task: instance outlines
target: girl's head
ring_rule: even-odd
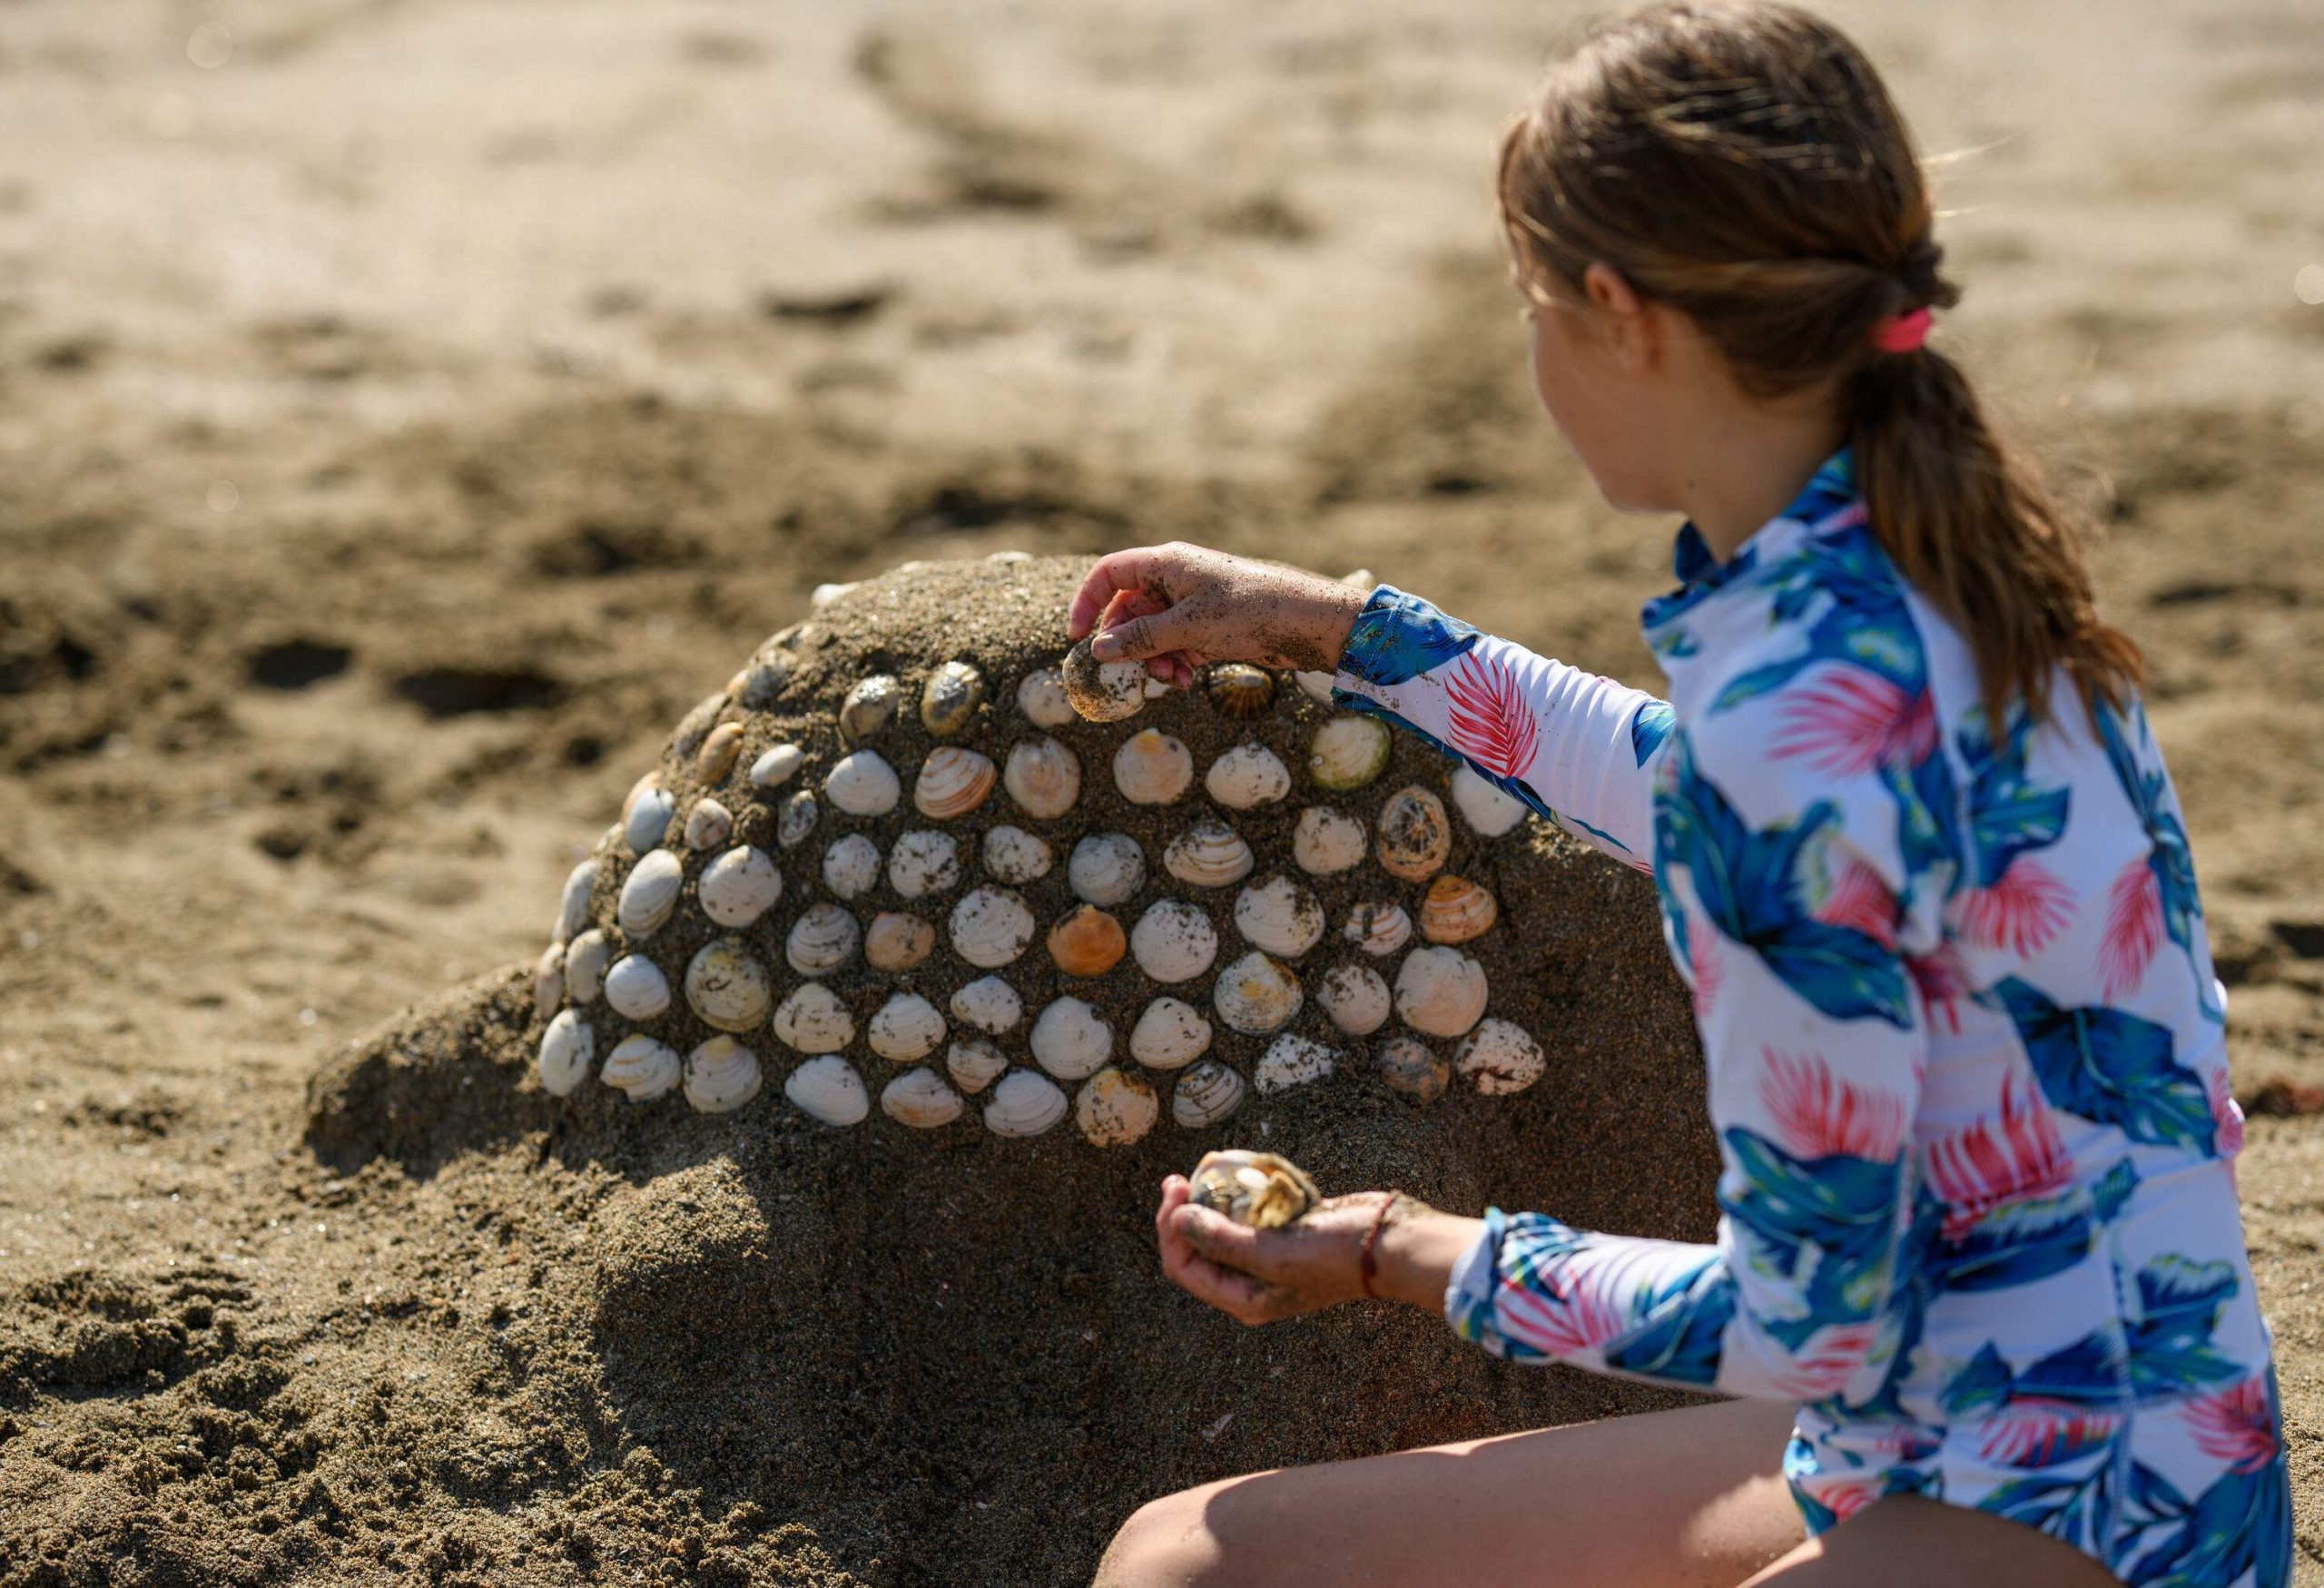
[[[1991,433],[1961,372],[1938,351],[1911,344],[1919,311],[1951,307],[1959,291],[1941,274],[1929,193],[1908,132],[1872,65],[1842,34],[1807,13],[1770,0],[1678,1],[1613,21],[1553,71],[1535,104],[1510,126],[1502,149],[1499,200],[1519,283],[1541,313],[1535,356],[1544,400],[1610,497],[1625,505],[1651,506],[1653,461],[1623,387],[1578,357],[1597,320],[1645,304],[1682,318],[1725,384],[1749,403],[1816,408],[1851,445],[1873,526],[1903,573],[1962,627],[1976,654],[1990,703],[2020,692],[2037,713],[2045,707],[2052,668],[2063,664],[2079,688],[2118,698],[2137,682],[2136,650],[2096,617],[2069,521]]]

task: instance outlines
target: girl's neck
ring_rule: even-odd
[[[1691,446],[1672,488],[1676,505],[1692,522],[1715,557],[1722,563],[1730,559],[1746,540],[1788,507],[1818,468],[1838,449],[1846,437],[1826,404],[1756,405],[1726,412],[1695,432],[1702,439]]]

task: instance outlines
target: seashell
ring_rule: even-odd
[[[1384,1023],[1393,1006],[1388,984],[1376,972],[1362,964],[1342,963],[1325,971],[1317,986],[1316,1000],[1334,1026],[1353,1035],[1367,1035]]]
[[[857,587],[862,581],[825,582],[813,587],[810,593],[811,610],[820,612]]]
[[[1183,742],[1156,728],[1147,728],[1128,737],[1116,751],[1112,764],[1115,782],[1121,794],[1134,804],[1152,806],[1171,804],[1184,794],[1193,780],[1193,758]]]
[[[777,1038],[797,1051],[812,1054],[833,1052],[844,1048],[855,1035],[852,1013],[833,991],[818,982],[807,981],[795,988],[776,1009],[770,1026]]]
[[[1137,714],[1145,703],[1147,673],[1142,661],[1098,662],[1091,653],[1087,637],[1069,649],[1060,667],[1067,697],[1074,711],[1084,719],[1098,722],[1118,721]]]
[[[1351,571],[1341,577],[1340,582],[1351,587],[1369,593],[1374,590],[1378,582],[1371,569],[1359,568]]]
[[[551,935],[555,942],[566,942],[588,923],[593,893],[599,869],[596,859],[581,861],[569,873],[562,890],[558,917]]]
[[[1029,883],[1047,874],[1054,863],[1053,851],[1044,840],[1014,825],[1000,825],[988,830],[981,843],[985,869],[1000,882],[1014,884]]]
[[[1016,1026],[1022,1017],[1022,1003],[1017,992],[1009,983],[996,976],[983,976],[969,982],[955,991],[949,1002],[953,1018],[992,1035],[1001,1035]]]
[[[946,1070],[965,1092],[980,1092],[1007,1070],[1008,1060],[993,1043],[981,1038],[970,1038],[954,1041],[947,1050]]]
[[[846,964],[853,957],[860,942],[860,931],[853,916],[840,905],[821,901],[803,912],[792,925],[785,941],[785,960],[793,970],[803,976],[823,975]]]
[[[1217,934],[1207,914],[1196,906],[1179,901],[1163,900],[1147,906],[1130,933],[1130,949],[1140,968],[1154,981],[1176,984],[1197,977],[1209,969],[1217,952]]]
[[[723,691],[707,696],[692,708],[682,720],[673,738],[671,749],[680,760],[694,756],[704,743],[718,715],[727,704],[727,695]]]
[[[950,834],[929,830],[915,830],[901,834],[889,854],[887,869],[888,881],[893,891],[905,899],[917,899],[949,890],[960,881],[961,869],[958,843]]]
[[[1432,1103],[1444,1094],[1452,1069],[1434,1050],[1414,1038],[1399,1036],[1385,1041],[1378,1050],[1377,1063],[1382,1080],[1392,1090],[1419,1104]]]
[[[1078,842],[1068,856],[1068,877],[1072,892],[1087,902],[1108,907],[1127,901],[1137,893],[1146,879],[1143,853],[1134,838],[1117,833],[1090,833]]]
[[[932,1070],[919,1067],[896,1077],[884,1087],[879,1101],[882,1111],[904,1125],[918,1129],[937,1129],[958,1119],[965,1105],[961,1095]]]
[[[1273,751],[1256,742],[1246,742],[1226,751],[1212,763],[1205,776],[1205,787],[1212,798],[1221,804],[1240,811],[1283,799],[1290,788],[1290,774]]]
[[[594,1033],[590,1025],[573,1009],[562,1010],[549,1021],[539,1044],[538,1067],[545,1090],[552,1096],[564,1097],[575,1091],[585,1079],[594,1056]]]
[[[796,774],[803,764],[803,752],[796,745],[780,744],[763,753],[753,764],[749,774],[749,781],[756,787],[766,790],[779,787]]]
[[[1360,865],[1368,846],[1364,826],[1354,817],[1331,807],[1309,806],[1303,810],[1293,831],[1293,853],[1298,865],[1310,874],[1334,874]]]
[[[1073,720],[1075,714],[1067,694],[1062,674],[1057,667],[1039,669],[1026,676],[1019,685],[1016,697],[1019,711],[1029,721],[1040,727],[1055,727]]]
[[[1287,970],[1262,952],[1255,951],[1241,957],[1220,972],[1213,988],[1213,1004],[1230,1029],[1246,1034],[1265,1034],[1279,1029],[1298,1012],[1304,996],[1298,981]]]
[[[748,710],[764,711],[773,707],[795,669],[796,660],[787,650],[773,649],[763,651],[728,686],[728,693]]]
[[[1247,843],[1226,824],[1206,820],[1171,842],[1165,851],[1165,866],[1174,877],[1191,885],[1202,887],[1225,887],[1241,880],[1253,869],[1254,856]]]
[[[861,1077],[848,1062],[835,1054],[828,1054],[802,1062],[784,1081],[784,1096],[803,1112],[824,1125],[842,1128],[856,1125],[869,1115],[869,1093]]]
[[[753,957],[741,939],[727,937],[713,941],[699,949],[689,962],[684,981],[687,1003],[704,1022],[721,1031],[738,1032],[751,1030],[765,1018],[773,998],[766,970]]]
[[[1273,1154],[1235,1150],[1207,1152],[1195,1166],[1190,1201],[1221,1213],[1236,1222],[1256,1229],[1277,1228],[1294,1220],[1322,1200],[1321,1193],[1305,1172],[1288,1160]]]
[[[710,863],[703,873],[698,886],[698,900],[705,914],[715,923],[732,928],[751,925],[781,898],[783,878],[770,857],[758,848],[746,845],[729,850]]]
[[[1213,705],[1222,715],[1237,719],[1252,718],[1266,711],[1273,701],[1275,685],[1273,676],[1261,668],[1243,663],[1221,663],[1211,667],[1205,677],[1205,687]]]
[[[862,833],[850,833],[839,839],[827,847],[822,862],[822,875],[826,888],[840,899],[852,901],[871,891],[877,883],[881,870],[881,855],[875,842]]]
[[[1313,700],[1326,705],[1332,705],[1335,676],[1333,673],[1320,671],[1300,670],[1294,672],[1293,676],[1299,688]]]
[[[1318,943],[1325,928],[1325,912],[1311,892],[1292,879],[1277,874],[1242,889],[1234,908],[1236,927],[1247,941],[1278,958],[1295,959]]]
[[[1097,1072],[1081,1088],[1075,1100],[1076,1122],[1086,1139],[1097,1147],[1124,1146],[1136,1142],[1150,1131],[1159,1116],[1159,1102],[1150,1085],[1134,1074],[1109,1064]]]
[[[642,1103],[663,1096],[679,1085],[684,1062],[675,1050],[648,1036],[635,1033],[617,1043],[607,1057],[599,1076],[603,1083],[625,1092],[632,1103]]]
[[[1177,998],[1165,996],[1150,1002],[1133,1027],[1128,1044],[1132,1058],[1148,1068],[1166,1070],[1184,1068],[1208,1050],[1214,1031],[1210,1022],[1195,1007]]]
[[[689,1054],[684,1063],[684,1090],[689,1104],[700,1112],[712,1113],[730,1111],[743,1106],[759,1095],[763,1075],[757,1056],[730,1035],[720,1035],[704,1041]]]
[[[1482,1020],[1455,1050],[1452,1067],[1472,1082],[1480,1093],[1489,1096],[1509,1095],[1528,1090],[1541,1079],[1546,1070],[1546,1056],[1539,1042],[1515,1023],[1498,1017]]]
[[[837,762],[824,778],[824,795],[840,810],[856,816],[875,817],[886,814],[895,807],[901,796],[901,783],[893,768],[873,750],[856,750]]]
[[[1484,837],[1498,837],[1507,833],[1523,820],[1530,811],[1524,803],[1464,764],[1452,774],[1451,789],[1455,805],[1472,829]]]
[[[592,929],[578,935],[567,948],[565,958],[565,991],[576,1006],[586,1005],[600,994],[604,972],[614,956],[614,947],[601,930]]]
[[[1078,998],[1065,996],[1050,1001],[1035,1019],[1028,1042],[1036,1062],[1051,1075],[1067,1081],[1085,1079],[1106,1063],[1112,1048],[1112,1030],[1091,1005]]]
[[[683,882],[683,864],[676,853],[659,848],[640,858],[623,883],[616,907],[616,921],[623,932],[634,939],[648,936],[668,919],[676,902]],[[568,983],[572,978],[568,962]]]
[[[925,759],[916,778],[913,792],[914,807],[922,814],[938,821],[951,820],[981,805],[998,779],[998,770],[992,761],[979,751],[948,745],[933,750]]]
[[[1409,882],[1425,882],[1440,870],[1450,854],[1452,833],[1443,802],[1432,792],[1411,784],[1391,795],[1378,815],[1378,854],[1381,865],[1395,876]]]
[[[1419,929],[1423,937],[1436,943],[1458,943],[1471,940],[1488,931],[1497,919],[1498,908],[1493,893],[1482,886],[1450,873],[1437,876],[1429,886],[1419,910]]]
[[[1360,903],[1351,908],[1341,935],[1367,953],[1383,956],[1395,952],[1404,946],[1413,933],[1410,916],[1400,904],[1391,902]]]
[[[705,798],[697,802],[687,820],[684,835],[688,847],[698,852],[709,850],[724,844],[733,833],[734,824],[732,814],[723,803],[712,798]]]
[[[864,959],[873,969],[892,973],[911,969],[925,961],[934,949],[935,929],[926,921],[911,913],[884,912],[875,916],[863,938]]]
[[[943,1043],[948,1030],[942,1015],[927,999],[916,993],[901,992],[891,996],[873,1014],[867,1028],[867,1043],[877,1055],[898,1062],[911,1062],[925,1057]]]
[[[860,744],[882,731],[893,718],[900,696],[899,681],[891,675],[875,675],[858,681],[845,695],[837,716],[842,733],[850,744]]]
[[[1347,791],[1364,787],[1376,779],[1386,766],[1392,747],[1392,736],[1387,725],[1369,715],[1345,715],[1331,718],[1318,727],[1311,742],[1308,766],[1310,777],[1318,786],[1334,791]]]
[[[921,720],[930,734],[941,737],[957,734],[968,726],[985,696],[983,676],[972,666],[958,659],[946,663],[930,676],[923,687],[920,707]]]
[[[1118,920],[1108,912],[1084,902],[1054,923],[1047,937],[1047,948],[1054,963],[1066,974],[1079,977],[1099,976],[1119,962],[1127,948],[1127,938]]]
[[[733,768],[739,755],[743,732],[742,725],[731,722],[717,725],[704,739],[695,759],[695,771],[698,780],[704,784],[714,785],[723,781]]]
[[[1010,1138],[1028,1138],[1042,1134],[1064,1119],[1069,1106],[1066,1094],[1046,1077],[1031,1070],[1017,1070],[1001,1078],[983,1110],[984,1125],[995,1135]]]
[[[561,945],[553,943],[544,951],[537,963],[533,982],[536,1018],[546,1021],[563,1002],[565,988],[563,967],[565,950]]]
[[[787,797],[780,810],[777,821],[777,837],[779,844],[785,848],[794,847],[812,834],[819,816],[819,807],[812,794],[804,789],[799,789]]]
[[[644,956],[633,953],[623,956],[609,968],[605,978],[605,993],[608,1005],[625,1018],[635,1021],[651,1020],[667,1010],[672,1001],[668,981],[658,966]]]
[[[1432,946],[1413,950],[1401,964],[1394,986],[1394,1001],[1398,1013],[1411,1028],[1432,1036],[1459,1036],[1475,1025],[1484,1010],[1488,990],[1484,970],[1472,959],[1452,947]]]
[[[1247,1083],[1240,1073],[1217,1060],[1206,1060],[1192,1065],[1178,1079],[1173,1090],[1172,1113],[1174,1121],[1183,1129],[1198,1129],[1223,1122],[1238,1110],[1247,1095]]]
[[[676,806],[675,794],[661,788],[640,784],[625,803],[623,816],[623,838],[634,853],[642,855],[663,843]]]
[[[1320,1041],[1288,1031],[1275,1039],[1253,1070],[1252,1081],[1260,1095],[1271,1095],[1318,1080],[1332,1072],[1338,1053]]]
[[[970,890],[956,903],[950,916],[949,932],[952,946],[961,958],[980,969],[996,970],[1015,961],[1030,942],[1037,926],[1032,913],[1020,897],[1008,890],[986,885]]]
[[[1080,764],[1073,751],[1054,738],[1044,735],[1023,740],[1011,748],[1003,774],[1003,784],[1011,799],[1028,814],[1038,819],[1054,819],[1071,808],[1078,797],[1080,782]]]

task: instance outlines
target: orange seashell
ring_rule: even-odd
[[[1379,862],[1390,873],[1408,882],[1425,882],[1441,870],[1450,855],[1452,833],[1445,808],[1435,794],[1417,786],[1408,786],[1393,794],[1381,810],[1377,821]]]
[[[743,731],[740,724],[731,722],[718,725],[704,741],[696,756],[696,774],[704,784],[714,784],[722,781],[734,765],[739,755]]]
[[[1492,926],[1498,916],[1498,903],[1490,890],[1459,876],[1445,873],[1435,878],[1430,884],[1419,911],[1419,930],[1431,942],[1459,943],[1478,937]]]
[[[896,972],[920,964],[932,952],[935,940],[934,926],[918,916],[903,912],[882,912],[876,916],[864,934],[862,950],[865,961],[876,970]]]
[[[1109,913],[1092,905],[1082,904],[1058,922],[1050,931],[1046,942],[1052,960],[1066,974],[1085,977],[1100,975],[1118,962],[1127,952],[1127,934],[1118,922]]]

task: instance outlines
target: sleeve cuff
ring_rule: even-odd
[[[1444,1297],[1444,1315],[1457,1336],[1476,1344],[1488,1344],[1492,1332],[1493,1300],[1498,1280],[1500,1250],[1507,1228],[1507,1217],[1499,1208],[1488,1208],[1480,1233],[1453,1265]]]

